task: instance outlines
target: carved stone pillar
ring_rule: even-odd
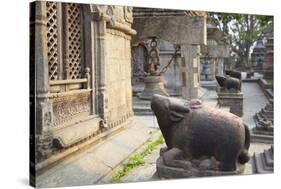
[[[199,89],[199,85],[200,77],[199,79],[200,61],[200,56],[199,58],[200,52],[200,45],[188,45],[185,44],[181,45],[181,53],[182,59],[181,66],[180,70],[182,71],[182,82],[183,86],[182,90],[182,94],[184,98],[189,100],[193,98],[197,98],[198,97]]]
[[[215,79],[216,74],[217,60],[217,58],[212,58],[211,71],[211,80],[215,80],[216,78]]]
[[[34,58],[31,63],[35,68],[35,79],[35,113],[36,117],[35,118],[35,129],[36,151],[36,162],[46,159],[49,154],[51,150],[52,136],[51,128],[53,123],[53,113],[51,104],[48,98],[48,91],[49,85],[48,80],[48,68],[47,45],[47,40],[46,29],[47,31],[46,22],[46,2],[42,2],[38,1],[40,2],[35,2],[35,13],[34,22],[31,22],[31,25],[34,24],[34,44],[30,44],[34,49]]]
[[[218,71],[217,75],[222,76],[224,75],[224,58],[220,57],[218,59]]]
[[[95,60],[97,64],[98,69],[97,70],[99,78],[98,81],[98,111],[100,116],[103,120],[102,125],[101,123],[102,128],[107,126],[108,112],[108,100],[106,88],[106,83],[105,79],[106,75],[106,70],[105,51],[106,47],[105,49],[106,42],[105,44],[106,26],[106,21],[104,20],[96,20],[94,25],[95,41],[96,39],[95,48],[96,59]]]

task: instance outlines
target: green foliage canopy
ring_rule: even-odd
[[[246,68],[250,66],[249,62],[250,56],[250,51],[256,41],[260,38],[264,38],[265,34],[269,32],[273,32],[273,16],[243,14],[233,13],[235,14],[225,13],[209,13],[209,20],[225,33],[228,34],[230,43],[231,49],[232,54],[235,54],[238,58],[238,62],[242,63],[242,66]]]

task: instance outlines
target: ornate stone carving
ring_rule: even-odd
[[[52,120],[50,119],[52,119],[51,114],[51,112],[45,112],[43,118],[44,122],[43,120],[44,127],[45,127],[49,128],[52,124]]]
[[[274,100],[272,99],[270,99],[269,103],[258,112],[254,115],[254,119],[256,126],[253,130],[254,133],[256,134],[269,135],[273,136],[274,126],[274,105]]]
[[[67,27],[66,33],[67,49],[66,48],[67,56],[67,62],[65,62],[67,69],[67,75],[69,79],[78,79],[82,78],[82,68],[83,66],[81,57],[82,53],[82,41],[81,34],[82,36],[81,25],[81,6],[78,4],[70,3],[66,5],[66,13],[67,17],[66,22],[66,29]]]
[[[128,6],[125,6],[124,9],[124,17],[127,22],[132,24],[133,20],[133,8]]]
[[[54,122],[54,126],[57,127],[61,125],[65,124],[74,120],[78,117],[81,119],[81,117],[90,115],[90,92],[83,92],[85,93],[75,94],[59,97],[54,98],[53,102]]]
[[[49,73],[49,79],[52,80],[56,80],[58,79],[59,71],[59,64],[58,45],[58,6],[56,2],[46,2],[46,6],[47,10],[46,12],[47,20],[47,34],[46,32],[47,40],[48,59]]]
[[[48,111],[44,112],[42,112],[42,119],[41,117],[43,124],[43,129],[42,133],[36,136],[36,162],[39,162],[45,159],[47,159],[48,155],[51,153],[51,149],[53,136],[51,131],[52,121],[52,112]],[[44,111],[44,110],[45,109],[41,110]]]
[[[97,14],[100,18],[104,17],[103,18],[109,19],[110,22],[116,22],[123,23],[128,22],[126,23],[132,24],[133,18],[133,11],[132,13],[133,8],[131,7],[124,6],[108,5],[92,5],[93,9],[93,12],[97,13]]]
[[[91,88],[90,84],[91,82],[90,81],[91,77],[90,73],[90,69],[88,66],[85,70],[85,78],[87,79],[86,88],[89,89]]]

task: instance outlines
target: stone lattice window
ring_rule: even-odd
[[[66,23],[67,31],[67,40],[68,38],[67,51],[68,63],[69,69],[68,74],[68,78],[75,79],[81,78],[82,73],[81,56],[81,27],[80,6],[76,4],[69,4],[66,6],[67,10],[67,25]]]
[[[81,79],[83,75],[83,63],[81,53],[82,55],[82,34],[81,30],[82,26],[81,20],[82,10],[80,4],[68,3],[46,2],[47,14],[47,43],[49,74],[49,79],[52,80]]]
[[[57,80],[58,78],[58,74],[59,70],[58,69],[59,66],[58,57],[58,15],[57,10],[58,12],[57,3],[53,2],[46,2],[47,14],[47,35],[48,43],[47,41],[48,53],[48,57],[49,75],[49,79],[52,80]]]

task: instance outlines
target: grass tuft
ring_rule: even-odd
[[[151,154],[151,152],[157,148],[157,146],[163,143],[164,143],[164,139],[162,135],[161,133],[157,140],[154,141],[147,144],[147,145],[144,149],[144,150],[139,153],[136,154],[131,157],[130,158],[128,162],[124,165],[123,165],[122,169],[113,175],[112,180],[114,183],[118,183],[122,180],[120,179],[129,173],[128,172],[132,170],[134,168],[142,165],[145,163],[144,159],[147,155]]]

